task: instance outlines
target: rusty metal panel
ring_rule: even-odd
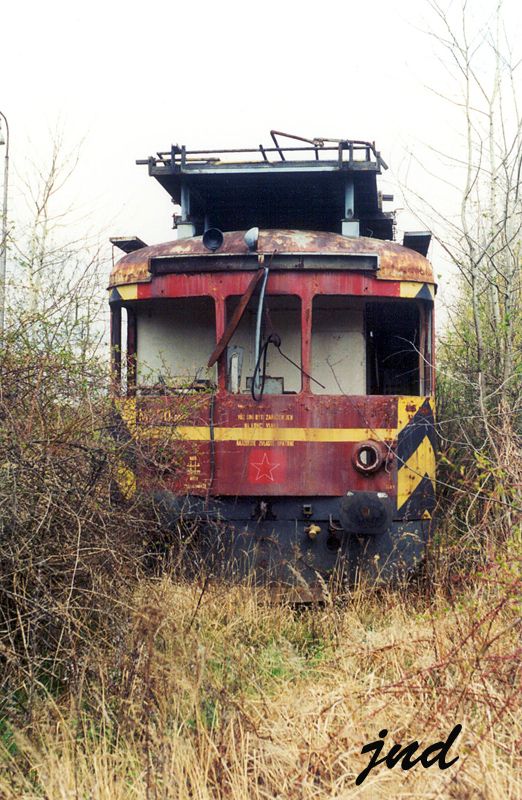
[[[316,293],[361,296],[400,297],[400,281],[380,281],[374,276],[346,272],[318,272],[308,274],[306,282],[299,273],[270,273],[267,288],[269,294],[291,294],[303,297],[312,296]],[[202,296],[211,296],[218,298],[243,294],[252,278],[252,273],[221,273],[217,274],[199,273],[190,275],[183,274],[165,275],[157,278],[151,283],[138,285],[138,299],[143,300],[157,298]]]
[[[405,280],[430,283],[435,283],[431,263],[421,255],[396,243],[363,237],[349,238],[334,233],[278,230],[264,230],[259,233],[257,256],[269,256],[275,253],[281,256],[285,254],[297,256],[295,269],[299,269],[299,257],[324,255],[325,257],[359,255],[377,256],[379,264],[377,280]],[[147,281],[152,280],[151,263],[169,259],[169,269],[173,271],[210,271],[217,268],[251,270],[259,267],[258,258],[252,255],[244,241],[244,231],[224,233],[224,242],[218,253],[211,253],[203,246],[202,237],[190,238],[143,248],[127,255],[115,264],[110,279],[110,286]]]
[[[239,396],[221,392],[212,401],[209,396],[188,397],[137,398],[138,433],[144,441],[163,442],[163,452],[168,445],[172,451],[172,478],[163,472],[161,479],[172,491],[200,494],[243,496],[342,496],[349,489],[380,491],[395,495],[396,466],[393,451],[397,425],[397,399],[392,397],[272,396],[256,404],[249,395]],[[353,466],[355,445],[369,439],[385,442],[390,455],[382,469],[371,475],[360,474]],[[157,480],[154,469],[145,469],[141,479]]]

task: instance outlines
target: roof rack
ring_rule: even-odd
[[[376,150],[375,143],[361,140],[335,139],[319,137],[310,139],[271,129],[270,133],[274,143],[274,147],[267,147],[261,144],[256,148],[209,149],[187,150],[186,146],[172,145],[170,151],[160,151],[150,158],[137,160],[136,164],[183,171],[197,165],[219,165],[223,161],[219,156],[242,155],[255,155],[260,158],[250,160],[243,157],[234,162],[240,164],[257,163],[271,164],[270,156],[277,154],[278,161],[285,162],[288,155],[292,156],[292,161],[296,160],[295,155],[312,157],[298,160],[324,161],[323,155],[328,154],[328,161],[335,161],[340,169],[343,165],[357,168],[357,164],[374,165],[378,171],[388,168],[379,151]],[[277,137],[285,137],[304,142],[310,146],[282,146]],[[231,163],[228,158],[224,163]]]
[[[153,156],[135,163],[148,166],[149,175],[155,178],[170,195],[174,203],[181,206],[181,215],[174,217],[179,236],[201,235],[209,226],[231,231],[252,227],[328,231],[387,239],[393,238],[393,221],[391,213],[383,211],[382,204],[394,198],[378,193],[376,179],[387,166],[374,142],[318,137],[311,139],[271,129],[272,146],[259,145],[255,148],[192,149],[176,144],[168,151],[159,151]],[[282,138],[292,140],[290,144],[282,143]]]

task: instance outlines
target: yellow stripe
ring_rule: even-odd
[[[417,282],[401,281],[400,286],[400,298],[415,298],[419,292],[422,288],[424,282]],[[426,285],[433,299],[434,296],[434,289],[433,285],[426,283]]]
[[[126,466],[122,461],[118,466],[116,477],[119,488],[124,499],[129,501],[136,494],[137,485],[136,476],[133,471]]]
[[[254,427],[223,427],[215,426],[214,431],[214,440],[218,442],[235,441],[258,441],[345,442],[355,442],[373,438],[392,440],[397,436],[396,428],[300,428],[278,427],[267,428],[258,426]],[[210,442],[210,426],[177,426],[171,425],[157,426],[137,425],[136,398],[118,398],[115,403],[129,432],[134,433],[139,432],[140,436],[148,438],[164,438],[169,437],[192,441]]]
[[[129,300],[133,300],[137,299],[138,288],[136,284],[127,284],[129,285],[119,286],[118,285],[117,290],[120,295],[122,300],[126,301]]]
[[[135,432],[136,426],[136,398],[115,398],[114,403],[121,416],[121,417],[127,428],[131,433]]]
[[[337,442],[355,442],[371,438],[387,439],[391,441],[396,435],[396,430],[392,428],[373,429],[365,428],[287,428],[279,427],[269,428],[257,427],[251,428],[229,427],[215,427],[214,432],[214,438],[215,442],[238,441],[262,441]],[[184,440],[197,441],[210,441],[210,428],[206,426],[199,426],[159,427],[140,427],[140,434],[153,438],[172,435]]]
[[[276,427],[268,428],[258,426],[249,428],[241,427],[214,427],[214,441],[254,441],[258,440],[275,441],[330,442],[354,442],[371,439],[393,440],[411,420],[426,398],[417,396],[402,396],[398,398],[397,419],[397,427],[381,428],[301,428]],[[206,426],[175,426],[171,425],[157,426],[139,425],[140,434],[153,438],[171,435],[181,439],[196,441],[210,441],[210,428]],[[123,420],[129,431],[133,433],[137,430],[136,398],[118,398],[115,402]],[[433,409],[433,398],[429,398],[430,403]]]
[[[214,427],[214,440],[219,442],[232,441],[289,441],[312,442],[354,442],[370,439],[393,440],[407,424],[424,401],[424,397],[403,396],[398,398],[398,421],[397,428],[298,428],[277,427],[267,428],[258,426],[249,428],[241,427]],[[171,436],[190,441],[210,441],[210,428],[206,426],[176,426],[171,425],[153,426],[139,425],[140,435],[152,438]],[[131,433],[135,433],[137,428],[136,415],[136,398],[117,398],[116,404],[124,422]]]

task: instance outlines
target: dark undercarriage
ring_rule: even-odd
[[[393,584],[404,580],[416,572],[423,559],[430,532],[431,520],[415,520],[395,519],[386,506],[386,495],[361,491],[355,499],[365,511],[375,512],[367,524],[360,515],[358,524],[349,524],[360,507],[354,509],[351,492],[348,507],[345,498],[327,497],[278,497],[204,498],[188,495],[183,497],[164,492],[156,497],[163,521],[177,545],[176,549],[183,571],[192,576],[203,574],[232,580],[253,577],[256,583],[291,588],[304,595],[318,596],[331,581],[351,587],[361,579],[374,585]]]

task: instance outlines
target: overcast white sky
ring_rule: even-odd
[[[373,3],[324,1],[312,4],[266,0],[261,4],[224,0],[218,3],[153,0],[138,3],[92,0],[89,4],[62,0],[34,1],[12,0],[2,8],[0,19],[0,108],[10,120],[12,158],[10,216],[16,220],[21,213],[24,191],[18,176],[28,173],[28,158],[46,163],[53,129],[61,128],[67,151],[83,140],[80,162],[66,197],[77,205],[85,225],[106,235],[137,234],[149,243],[174,238],[171,228],[172,205],[168,196],[136,161],[177,142],[192,146],[253,146],[268,142],[271,127],[310,137],[325,136],[374,140],[391,168],[381,188],[398,193],[397,176],[405,174],[410,150],[426,158],[426,147],[438,147],[445,152],[458,145],[459,117],[451,106],[439,100],[428,87],[454,95],[456,90],[434,42],[424,31],[436,25],[425,0],[377,0]],[[447,190],[413,168],[408,176],[413,188],[443,206]],[[511,30],[520,32],[520,15],[515,0],[507,0]],[[497,0],[484,0],[481,5],[484,18],[493,14]],[[439,174],[446,168],[432,154],[430,168]]]

